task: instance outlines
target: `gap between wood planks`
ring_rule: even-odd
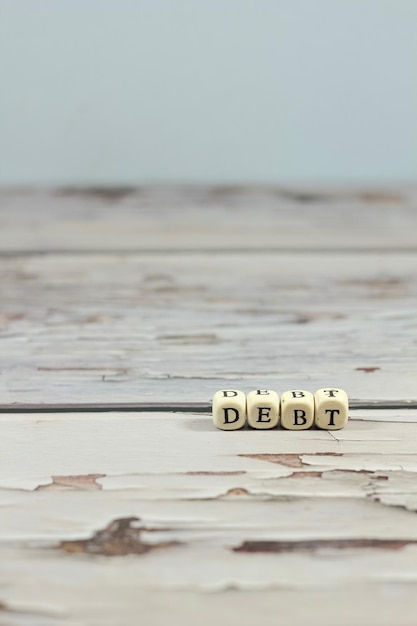
[[[0,405],[0,413],[13,413],[17,414],[34,413],[80,413],[103,412],[140,412],[197,413],[211,413],[212,408],[211,403],[199,402],[170,403],[156,402],[151,403],[88,403],[38,404]],[[349,403],[350,410],[357,410],[376,409],[381,410],[404,409],[417,409],[417,400],[358,400],[352,399]]]

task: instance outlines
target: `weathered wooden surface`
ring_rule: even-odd
[[[355,190],[197,189],[181,190],[0,191],[0,554],[0,625],[83,626],[234,624],[349,626],[353,624],[415,626],[417,603],[417,410],[406,408],[406,401],[417,400],[417,217],[415,189]],[[399,405],[394,409],[355,409],[343,431],[215,431],[208,414],[185,415],[180,412],[23,413],[27,405],[99,404],[209,402],[212,392],[224,386],[244,389],[269,386],[279,391],[302,386],[311,390],[329,384],[341,386],[363,406],[368,399]],[[7,413],[8,405],[22,413]]]
[[[350,250],[371,249],[385,251],[399,248],[417,250],[416,234],[417,230],[417,188],[303,189],[265,187],[156,187],[108,189],[58,189],[54,191],[0,189],[0,249],[5,252],[58,251],[145,251],[260,250]]]
[[[278,610],[290,624],[350,624],[353,619],[371,624],[392,624],[394,607],[401,607],[401,624],[415,624],[417,580],[417,483],[417,411],[408,416],[415,421],[404,423],[400,414],[392,414],[392,422],[366,421],[366,412],[351,420],[344,431],[244,431],[226,433],[212,429],[210,416],[134,415],[64,415],[0,416],[2,434],[0,464],[0,552],[3,585],[4,623],[74,624],[134,624],[137,612],[158,625],[166,622],[168,609],[180,624],[211,623],[220,610],[219,623],[227,624],[232,610],[239,623],[250,625],[260,612],[271,625]],[[347,608],[340,614],[338,603]]]
[[[56,255],[3,258],[0,267],[2,303],[0,327],[3,366],[0,381],[2,403],[92,402],[189,401],[208,401],[217,389],[237,386],[245,391],[261,386],[279,390],[304,387],[312,391],[327,384],[347,389],[352,398],[416,399],[417,362],[416,351],[417,254],[313,254],[216,254],[180,255],[171,258],[163,255]]]

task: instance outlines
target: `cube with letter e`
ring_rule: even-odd
[[[256,429],[269,429],[274,428],[278,425],[280,410],[280,399],[278,395],[275,391],[258,389],[248,393],[247,398],[247,417],[249,426]]]

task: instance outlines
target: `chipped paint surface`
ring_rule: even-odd
[[[282,391],[301,386],[314,391],[329,380],[357,399],[415,400],[416,363],[414,346],[417,269],[415,234],[417,230],[416,189],[386,190],[354,189],[289,190],[266,187],[148,189],[55,191],[0,190],[0,280],[2,291],[0,330],[2,345],[1,404],[94,402],[99,403],[149,401],[159,396],[163,380],[163,401],[181,402],[185,396],[207,403],[218,388],[240,385],[246,392],[260,384]]]
[[[272,463],[276,463],[288,467],[296,468],[305,466],[301,459],[301,456],[296,454],[251,454],[249,455],[241,455],[251,459],[258,460],[267,461]]]
[[[173,541],[154,543],[148,543],[142,539],[143,533],[143,529],[134,527],[134,523],[139,521],[136,517],[118,519],[113,521],[104,528],[96,532],[92,537],[88,539],[68,541],[62,541],[57,548],[72,554],[81,553],[95,555],[100,555],[109,557],[116,556],[139,555],[144,554],[152,550],[171,547],[179,544],[179,541]]]
[[[370,539],[351,539],[347,540],[325,540],[303,541],[295,541],[291,542],[285,541],[246,541],[237,547],[233,548],[233,552],[254,553],[267,553],[278,554],[288,552],[314,552],[322,550],[348,550],[357,549],[361,550],[366,549],[399,550],[409,545],[415,545],[417,540],[392,540]]]
[[[414,320],[417,291],[417,262],[412,253],[394,253],[387,256],[366,253],[330,255],[324,252],[308,253],[279,252],[279,264],[274,253],[221,253],[199,252],[192,255],[180,252],[170,257],[163,254],[90,254],[87,260],[75,254],[2,258],[0,269],[2,304],[0,327],[3,355],[1,404],[83,403],[147,402],[160,398],[165,402],[209,402],[216,389],[234,387],[249,391],[259,385],[279,391],[294,388],[319,389],[327,381],[348,391],[354,399],[404,400],[415,399],[416,366],[414,344]],[[21,272],[34,274],[30,281],[19,278]],[[149,275],[166,277],[149,280]],[[381,356],[381,336],[385,351]]]
[[[63,489],[67,488],[93,490],[102,489],[102,484],[97,483],[97,479],[103,478],[105,474],[87,474],[89,475],[67,476],[52,476],[52,482],[48,484],[43,484],[36,487],[36,490],[46,490]]]
[[[219,186],[187,189],[131,188],[42,191],[0,190],[1,371],[0,458],[0,625],[14,626],[133,626],[151,624],[272,626],[279,622],[291,626],[394,626],[415,626],[417,606],[417,411],[406,402],[416,399],[415,313],[417,305],[417,189],[289,189]],[[218,388],[316,389],[328,384],[346,388],[355,405],[346,429],[331,433],[320,430],[222,433],[213,427],[210,415],[173,413],[172,406],[185,407],[191,401],[207,404]],[[150,403],[164,402],[160,412],[116,412],[117,403]],[[68,405],[81,402],[99,412],[72,413]],[[21,413],[21,408],[37,403],[38,413]],[[370,399],[381,401],[369,410]]]

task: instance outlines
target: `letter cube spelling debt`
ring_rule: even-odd
[[[290,430],[302,430],[309,429],[314,425],[321,429],[333,430],[344,428],[347,423],[349,404],[347,394],[344,390],[330,387],[317,390],[314,395],[308,391],[302,390],[292,390],[283,392],[281,397],[273,390],[253,390],[246,396],[242,391],[234,390],[220,390],[215,393],[212,404],[213,421],[215,426],[222,430],[237,430],[243,428],[248,423],[251,428],[258,429],[273,429],[279,425],[283,428]]]

